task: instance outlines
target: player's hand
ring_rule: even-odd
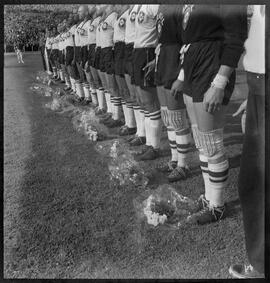
[[[145,77],[146,79],[153,70],[154,70],[155,66],[155,59],[154,59],[148,63],[142,70],[144,71],[148,71],[145,73]]]
[[[219,111],[224,97],[224,90],[220,88],[212,87],[210,87],[204,95],[203,105],[206,112],[213,113],[216,111]]]
[[[87,71],[88,66],[88,62],[87,60],[84,66],[84,70]]]
[[[231,115],[234,117],[236,117],[237,116],[246,110],[247,104],[247,98],[245,101],[244,100],[242,104],[241,104],[236,112]]]
[[[180,80],[176,79],[173,83],[171,89],[170,93],[172,93],[170,94],[176,98],[181,94],[182,94],[184,82]]]

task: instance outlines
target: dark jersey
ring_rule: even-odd
[[[179,28],[182,32],[182,39],[184,44],[207,41],[219,41],[223,42],[223,49],[221,57],[221,64],[233,67],[237,67],[238,62],[242,53],[244,50],[244,43],[247,37],[247,6],[241,5],[184,5],[183,10],[183,19]]]
[[[159,43],[177,43],[181,44],[181,30],[179,29],[179,25],[182,21],[182,11],[183,5],[160,5],[159,8],[157,18],[157,27],[159,40]]]

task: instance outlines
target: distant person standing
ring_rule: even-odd
[[[23,56],[22,52],[23,48],[23,46],[19,41],[18,43],[14,43],[14,49],[16,53],[17,57],[18,63],[22,63],[24,64]]]
[[[45,34],[44,32],[41,32],[39,39],[39,49],[41,53],[42,60],[44,71],[46,71],[45,53],[45,45],[46,41]]]

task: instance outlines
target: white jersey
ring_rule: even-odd
[[[128,15],[126,23],[125,36],[125,42],[126,44],[130,43],[134,43],[135,35],[135,24],[138,7],[140,5],[134,5],[133,9],[131,11]]]
[[[52,49],[52,38],[47,37],[46,40],[45,47],[48,49]]]
[[[93,20],[90,25],[88,33],[88,43],[91,44],[96,44],[96,38],[97,28],[100,22],[101,17],[100,16],[94,19]]]
[[[96,30],[96,47],[101,47],[101,39],[100,34],[101,32],[100,31],[102,23],[103,22],[100,22],[97,27]]]
[[[52,49],[59,49],[59,42],[58,38],[59,34],[58,36],[54,37],[52,43]]]
[[[84,22],[80,24],[79,29],[79,36],[80,46],[85,46],[89,44],[88,41],[88,35],[91,22],[91,20],[87,20],[89,21],[84,21]]]
[[[142,5],[142,6],[137,15],[135,23],[135,35],[134,48],[143,48],[156,47],[158,43],[158,33],[156,27],[158,8],[159,10],[159,5]]]
[[[74,40],[76,48],[78,46],[80,46],[80,39],[79,30],[81,23],[77,26],[76,25],[76,30],[74,36]]]
[[[76,26],[72,26],[74,27],[71,27],[69,31],[66,34],[66,38],[65,43],[66,47],[70,46],[74,46],[74,37],[76,30]]]
[[[63,34],[60,34],[59,39],[59,50],[62,51],[65,49],[65,40],[64,42],[65,33],[61,33]]]
[[[114,25],[117,20],[117,13],[115,12],[113,12],[102,22],[100,32],[100,43],[102,48],[109,47],[114,45],[113,41]]]
[[[125,38],[126,23],[128,15],[129,15],[129,10],[127,10],[115,21],[114,26],[113,43],[121,41],[124,42]]]

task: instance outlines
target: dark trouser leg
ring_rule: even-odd
[[[46,71],[46,69],[45,56],[44,58],[45,54],[44,53],[45,47],[42,47],[40,48],[42,60],[44,71]]]
[[[250,264],[259,272],[264,272],[264,218],[265,208],[264,204],[265,196],[264,192],[265,184],[265,111],[265,99],[264,76],[259,77],[255,74],[247,73],[248,84],[249,88],[249,94],[247,107],[246,126],[246,131],[244,141],[239,178],[239,193],[243,214],[243,218],[247,253]]]

